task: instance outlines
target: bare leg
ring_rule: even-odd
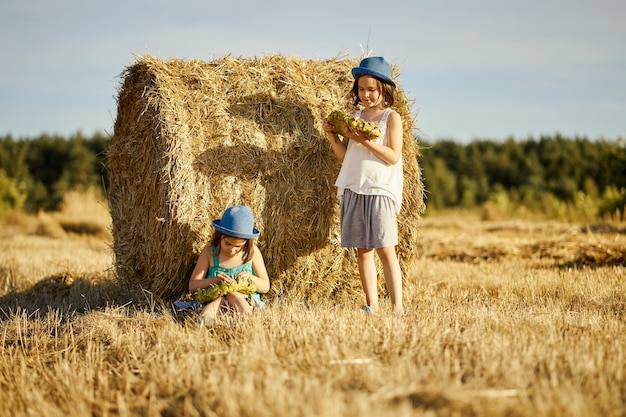
[[[226,300],[222,297],[220,297],[210,302],[205,306],[203,308],[200,314],[201,318],[207,317],[212,319],[216,317],[223,305],[225,305]]]
[[[371,307],[373,311],[377,311],[378,307],[377,278],[377,274],[374,259],[374,249],[367,249],[359,248],[357,251],[357,261],[362,285],[365,295],[367,305]]]
[[[395,312],[403,312],[402,287],[402,274],[398,258],[395,251],[395,247],[378,248],[376,251],[383,266],[383,270],[386,286],[390,296]]]
[[[228,303],[231,306],[239,313],[252,313],[253,308],[247,301],[242,293],[237,292],[233,292],[225,296]]]

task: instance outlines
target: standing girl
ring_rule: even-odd
[[[378,308],[377,275],[374,256],[375,251],[382,264],[386,287],[396,312],[403,312],[402,291],[402,274],[395,248],[398,243],[397,215],[402,204],[403,180],[402,153],[403,133],[401,116],[390,107],[394,104],[396,86],[392,79],[392,66],[382,57],[369,57],[362,60],[359,66],[352,69],[354,82],[351,92],[355,106],[361,104],[361,109],[356,111],[355,116],[369,122],[377,123],[381,133],[377,139],[369,140],[348,128],[342,138],[334,131],[334,127],[325,120],[323,126],[335,155],[342,164],[336,183],[340,200],[341,247],[356,247],[359,273],[367,304],[363,310],[372,315]]]
[[[254,219],[250,208],[246,206],[234,206],[226,209],[221,219],[216,219],[212,223],[215,230],[210,242],[201,252],[189,282],[189,290],[192,294],[198,290],[223,283],[228,283],[234,280],[248,280],[254,282],[258,291],[250,296],[239,292],[233,292],[220,297],[206,304],[201,311],[201,317],[197,324],[205,324],[221,312],[230,308],[237,312],[250,313],[255,307],[263,304],[258,293],[265,293],[269,291],[270,283],[262,254],[254,240],[260,233],[254,226]]]

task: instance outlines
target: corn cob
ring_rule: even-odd
[[[346,115],[342,110],[336,110],[331,112],[327,118],[328,122],[333,125],[336,133],[343,135],[345,135],[345,131],[346,125],[359,134],[365,136],[366,139],[371,140],[378,138],[381,133],[376,123],[371,122],[367,122],[350,114]]]
[[[202,303],[210,302],[220,297],[233,292],[239,292],[245,294],[251,294],[257,291],[256,284],[251,280],[238,280],[234,279],[227,283],[223,282],[203,289],[197,290],[194,294],[195,300]]]

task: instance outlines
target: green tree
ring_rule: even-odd
[[[437,157],[435,158],[428,158],[428,162],[422,166],[424,183],[426,189],[427,205],[435,209],[438,209],[455,206],[458,202],[457,187],[457,182],[455,173],[449,170],[445,162],[442,158]]]
[[[0,169],[0,215],[5,213],[8,209],[21,209],[23,206],[26,199],[26,194],[25,187],[15,179],[8,177],[3,169]]]
[[[86,139],[81,135],[75,135],[67,142],[66,154],[63,156],[66,161],[63,166],[58,177],[55,181],[53,187],[55,199],[60,200],[65,192],[69,190],[79,190],[84,191],[97,185],[100,179],[100,175],[97,171],[97,156],[87,145]]]

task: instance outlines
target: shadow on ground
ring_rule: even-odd
[[[19,311],[29,315],[44,314],[52,309],[70,313],[86,313],[90,311],[103,309],[107,307],[127,305],[131,304],[142,308],[149,304],[149,300],[142,300],[139,295],[119,285],[112,277],[103,277],[102,273],[84,274],[63,273],[44,278],[32,286],[20,291],[14,290],[0,297],[0,319],[8,318],[13,313]]]

